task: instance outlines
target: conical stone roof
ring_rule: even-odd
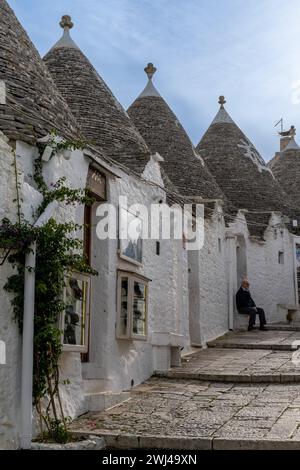
[[[220,109],[196,148],[200,153],[221,188],[229,200],[239,209],[245,209],[249,211],[246,216],[250,233],[256,236],[262,236],[271,215],[263,212],[278,211],[288,215],[292,212],[288,198],[261,156],[254,146],[232,119],[224,108],[225,100],[223,96],[219,98]]]
[[[2,92],[2,98],[0,106],[0,129],[12,140],[21,140],[33,144],[37,138],[42,137],[54,130],[67,137],[74,137],[79,134],[78,126],[68,107],[58,91],[45,65],[40,58],[39,54],[13,12],[5,0],[0,0],[0,77]]]
[[[161,165],[169,179],[176,187],[179,193],[186,196],[198,196],[203,198],[218,199],[222,199],[224,196],[207,167],[195,149],[184,129],[175,115],[161,96],[152,83],[152,77],[156,70],[151,63],[144,69],[148,76],[148,83],[143,91],[128,109],[128,113],[131,118],[153,153],[158,152],[164,159]]]
[[[268,166],[272,171],[276,179],[289,196],[296,211],[299,210],[300,206],[300,148],[294,138],[293,136],[282,152],[277,152],[275,156],[268,164]]]
[[[74,26],[69,15],[64,15],[60,24],[64,30],[63,36],[46,55],[44,60],[60,92],[65,99],[77,120],[88,142],[103,151],[106,155],[140,173],[143,171],[149,159],[150,152],[147,146],[125,111],[89,61],[72,39],[69,30]]]

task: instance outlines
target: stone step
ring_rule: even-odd
[[[85,433],[82,434],[78,433],[74,433],[74,435],[82,438],[82,440],[78,440],[74,442],[65,443],[65,444],[52,443],[36,442],[32,442],[31,446],[31,450],[44,450],[48,451],[53,450],[57,451],[58,450],[73,450],[71,451],[78,450],[82,451],[85,450],[106,450],[106,442],[104,438],[98,436]]]
[[[300,331],[300,323],[298,322],[296,323],[289,323],[291,324],[285,323],[281,323],[268,325],[268,329],[270,330],[285,331]]]
[[[232,438],[216,438],[212,437],[204,438],[199,437],[171,436],[159,436],[148,434],[139,435],[134,433],[130,434],[124,434],[108,432],[99,432],[89,433],[89,435],[101,436],[105,443],[105,448],[117,450],[140,449],[153,449],[160,450],[164,449],[171,450],[225,450],[300,450],[300,440],[284,439],[255,439],[251,438],[239,439],[238,437]],[[78,431],[72,433],[82,435],[82,432]]]
[[[117,393],[111,392],[95,392],[91,393],[85,393],[85,402],[87,411],[91,411],[96,412],[105,410],[117,405],[129,399],[130,398],[130,394],[126,392],[121,392]]]
[[[271,373],[267,374],[261,373],[246,374],[224,373],[191,373],[193,372],[186,373],[179,371],[156,371],[154,376],[162,378],[177,380],[195,380],[207,382],[236,383],[249,384],[253,383],[257,384],[259,383],[263,384],[276,383],[300,383],[300,374],[289,374]]]
[[[300,345],[300,332],[288,330],[273,330],[263,331],[255,330],[250,332],[230,332],[221,337],[207,343],[208,348],[218,348],[241,349],[267,350],[290,351],[295,351]]]
[[[168,371],[156,371],[155,376],[173,379],[197,380],[201,381],[243,383],[300,383],[300,351],[282,351],[254,348],[256,349],[245,349],[237,348],[233,349],[225,347],[209,348],[198,352],[184,358],[181,367],[177,367],[173,368]]]
[[[216,348],[239,349],[245,349],[264,350],[268,350],[289,351],[293,351],[296,349],[290,344],[285,344],[277,343],[271,344],[263,343],[259,344],[245,343],[244,344],[232,342],[232,343],[223,343],[213,341],[213,342],[206,343],[209,348]]]

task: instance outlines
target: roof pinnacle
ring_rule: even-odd
[[[67,15],[63,15],[59,24],[64,29],[66,28],[71,29],[74,25],[72,21],[71,16]]]
[[[52,50],[64,47],[65,48],[70,48],[79,49],[75,42],[73,40],[70,35],[70,30],[74,25],[72,21],[71,16],[67,15],[63,15],[59,24],[60,24],[61,28],[63,28],[63,32],[62,36],[54,45],[51,49]]]
[[[153,63],[149,63],[148,62],[147,67],[144,68],[144,70],[147,75],[149,80],[151,80],[153,76],[157,70],[154,66]]]
[[[222,108],[226,102],[226,100],[224,96],[219,96],[219,100],[218,102],[221,106]]]

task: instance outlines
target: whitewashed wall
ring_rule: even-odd
[[[228,329],[228,284],[226,252],[225,225],[222,217],[219,216],[220,208],[217,208],[212,217],[205,219],[204,246],[199,252],[189,251],[189,291],[190,297],[189,301],[190,311],[190,326],[191,342],[196,345],[205,345],[207,341],[211,340],[225,333]]]
[[[267,322],[271,322],[284,321],[285,319],[282,313],[277,308],[278,304],[295,304],[293,249],[293,244],[292,237],[286,229],[277,229],[276,232],[271,227],[281,222],[278,215],[273,214],[269,223],[270,227],[265,231],[264,237],[265,241],[254,241],[249,235],[244,215],[240,213],[237,221],[230,226],[231,231],[236,234],[243,235],[245,239],[247,264],[247,275],[249,279],[251,293],[257,305],[264,308],[266,314]],[[234,319],[234,327],[237,328],[246,326],[248,322],[248,318],[237,313],[235,308]],[[279,251],[284,252],[284,264],[279,264],[278,259],[278,255]],[[240,287],[236,283],[236,288]]]
[[[4,341],[6,345],[6,365],[0,365],[0,449],[12,449],[17,448],[19,444],[18,435],[20,391],[20,382],[21,338],[18,326],[14,320],[13,313],[10,301],[10,296],[4,289],[7,279],[13,272],[10,264],[6,261],[3,266],[0,266],[0,290],[1,294],[0,309],[0,340]],[[17,209],[15,201],[16,195],[15,176],[13,164],[14,160],[12,149],[6,142],[6,138],[0,132],[0,219],[7,217],[13,221],[17,221]],[[20,175],[20,181],[23,181],[23,175]]]
[[[118,240],[102,241],[98,240],[93,232],[93,267],[99,271],[99,276],[92,280],[94,296],[92,311],[92,333],[90,355],[90,363],[83,364],[83,372],[86,388],[89,392],[106,391],[118,391],[130,388],[148,378],[159,363],[162,367],[168,365],[169,339],[170,333],[182,334],[182,347],[188,340],[187,289],[186,285],[187,259],[186,254],[182,249],[182,242],[173,243],[167,240],[161,242],[160,256],[156,255],[155,246],[155,240],[144,240],[143,247],[143,266],[139,268],[132,264],[120,259],[117,254],[118,246]],[[148,327],[148,337],[146,341],[116,339],[115,329],[117,317],[116,289],[118,268],[140,273],[151,279],[149,286]],[[149,208],[151,204],[161,199],[165,201],[165,194],[163,190],[150,185],[124,173],[121,178],[110,181],[108,198],[117,208],[119,195],[128,196],[128,206],[137,202],[144,204]],[[144,172],[144,177],[163,185],[160,175],[158,163],[152,159]],[[158,339],[156,333],[162,333]]]
[[[6,342],[6,365],[0,365],[0,448],[15,448],[19,447],[20,411],[20,400],[21,352],[21,336],[17,325],[14,320],[10,301],[11,297],[3,289],[8,277],[12,273],[12,269],[7,260],[4,265],[0,267],[0,287],[1,291],[0,314],[0,339]],[[34,187],[33,176],[33,160],[37,154],[37,149],[21,142],[16,142],[16,149],[17,162],[19,174],[20,192],[20,197],[23,201],[22,206],[22,212],[26,220],[33,222],[34,212],[42,201],[42,196]],[[15,201],[16,195],[16,186],[12,150],[6,143],[4,136],[0,134],[0,218],[7,217],[12,221],[16,220],[17,209]],[[84,392],[81,377],[81,364],[79,355],[70,353],[62,356],[62,379],[68,377],[71,383],[62,390],[67,414],[73,416],[84,409]],[[69,184],[74,188],[85,187],[89,161],[84,158],[82,152],[76,151],[69,162],[56,157],[44,166],[45,179],[50,183],[55,183],[60,176],[67,175]],[[68,206],[61,204],[56,215],[57,219],[82,222],[83,208]]]
[[[92,233],[92,266],[99,272],[99,276],[92,278],[90,361],[81,365],[80,353],[63,352],[61,363],[61,380],[69,379],[69,384],[61,386],[61,390],[66,414],[72,417],[87,411],[85,393],[92,393],[121,391],[139,383],[151,376],[155,368],[169,368],[171,358],[171,344],[176,346],[189,344],[188,326],[187,255],[181,241],[173,242],[166,240],[161,241],[161,255],[157,256],[155,250],[155,240],[144,240],[144,250],[143,265],[140,269],[118,257],[118,240],[101,241],[96,236],[96,226]],[[117,270],[120,268],[140,273],[151,279],[149,286],[148,335],[147,341],[116,340],[115,328],[117,317]],[[108,201],[118,207],[118,199],[120,195],[128,197],[128,205],[135,203],[142,203],[149,207],[154,202],[165,199],[165,191],[122,172],[122,178],[108,178]],[[68,185],[75,188],[85,188],[89,162],[80,151],[74,151],[70,160],[66,161],[62,156],[55,156],[47,163],[43,163],[43,175],[49,187],[57,182],[60,177],[66,176]],[[26,178],[27,195],[26,212],[32,214],[40,201],[40,196],[34,188],[32,162],[37,150],[19,142],[18,150]],[[60,204],[55,216],[57,220],[83,223],[83,208]],[[158,162],[152,157],[142,177],[163,186]],[[93,222],[97,223],[96,211],[97,205],[94,206]]]

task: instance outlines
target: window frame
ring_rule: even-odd
[[[116,338],[122,340],[137,340],[146,341],[148,338],[148,314],[149,292],[149,282],[150,280],[146,278],[135,273],[132,273],[119,270],[117,277],[117,310],[116,333]],[[134,316],[133,312],[134,296],[134,285],[135,281],[145,286],[145,335],[133,333],[133,320]],[[127,313],[127,317],[126,334],[120,334],[121,326],[121,285],[123,279],[127,279],[128,285]]]
[[[73,271],[68,273],[64,275],[64,280],[70,278],[75,278],[80,281],[87,282],[86,303],[85,309],[86,309],[85,317],[84,322],[84,344],[65,344],[64,341],[65,313],[65,308],[60,316],[60,326],[61,336],[62,352],[72,352],[87,353],[89,348],[90,332],[90,319],[91,297],[91,275]],[[66,303],[66,286],[64,282],[63,293],[63,302]]]

